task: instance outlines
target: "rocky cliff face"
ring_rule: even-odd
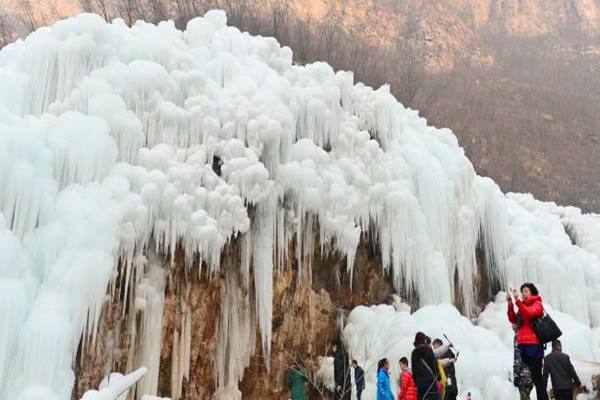
[[[268,360],[262,352],[258,332],[251,332],[251,347],[235,349],[225,369],[235,369],[230,362],[247,357],[249,361],[236,382],[244,400],[281,399],[289,395],[286,388],[287,372],[301,360],[305,369],[311,373],[310,398],[329,398],[330,394],[317,374],[320,358],[327,355],[331,340],[339,336],[345,315],[357,305],[392,303],[394,291],[391,277],[382,270],[380,256],[368,239],[363,238],[357,252],[352,281],[346,270],[346,259],[336,254],[315,253],[311,260],[306,259],[303,269],[299,270],[297,260],[291,255],[283,268],[274,274],[272,350]],[[160,347],[155,349],[159,358],[157,375],[159,395],[179,399],[208,399],[217,396],[218,355],[222,341],[231,339],[221,335],[239,335],[238,328],[229,326],[226,333],[220,323],[229,298],[243,304],[243,299],[235,298],[228,290],[241,288],[242,296],[248,295],[240,275],[240,247],[235,242],[222,253],[221,273],[211,277],[199,276],[194,268],[186,268],[181,254],[173,265],[162,257],[161,266],[167,278],[164,293],[164,308],[161,314]],[[78,351],[76,371],[77,380],[71,399],[76,400],[89,388],[96,387],[110,371],[130,371],[143,346],[140,342],[142,314],[131,303],[125,308],[123,297],[118,296],[103,309],[99,330],[94,343],[88,342]],[[478,257],[477,304],[482,305],[491,300],[493,293],[487,285],[483,257]],[[410,293],[401,293],[403,299],[415,306],[419,301]],[[462,298],[458,295],[455,306],[462,309]],[[136,298],[135,290],[130,296]]]
[[[261,346],[259,336],[252,334],[252,348],[236,349],[232,359],[250,356],[249,364],[240,377],[239,388],[244,399],[280,399],[287,395],[286,388],[287,370],[296,365],[300,356],[308,372],[317,373],[319,357],[327,355],[330,341],[338,335],[345,312],[357,305],[390,302],[393,291],[392,283],[382,272],[380,259],[372,250],[368,242],[364,241],[358,251],[351,289],[345,259],[335,254],[323,255],[317,254],[299,271],[297,260],[291,257],[283,268],[275,273],[274,282],[272,351],[268,358],[269,370]],[[166,279],[160,336],[158,383],[158,394],[176,399],[212,399],[217,389],[217,378],[219,342],[225,340],[219,334],[219,324],[230,293],[226,293],[231,282],[244,293],[240,269],[239,245],[235,242],[222,255],[221,273],[211,277],[199,276],[197,272],[186,268],[180,256],[173,265],[163,259],[162,266]],[[111,371],[128,369],[143,347],[140,342],[143,313],[124,299],[124,288],[117,288],[117,295],[104,307],[95,343],[82,344],[77,356],[76,383],[72,398],[78,400],[87,389],[98,386],[103,377]],[[311,399],[329,394],[315,376]],[[231,327],[226,334],[235,335],[240,332]],[[186,339],[186,324],[188,324],[190,337]],[[135,290],[129,297],[136,298]]]
[[[465,58],[487,56],[480,63],[484,66],[493,65],[493,54],[503,45],[484,42],[484,38],[491,35],[506,38],[539,38],[549,34],[560,40],[562,34],[578,34],[587,39],[600,37],[600,4],[592,0],[546,1],[541,0],[509,1],[481,0],[443,0],[434,2],[419,0],[404,2],[388,0],[381,1],[367,0],[341,0],[332,2],[321,0],[297,0],[293,3],[295,15],[307,21],[326,22],[335,20],[357,35],[366,34],[374,45],[393,48],[401,41],[414,41],[413,45],[425,55],[424,63],[430,72],[448,71]]]

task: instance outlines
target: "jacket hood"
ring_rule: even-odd
[[[540,301],[541,303],[542,299],[541,296],[537,295],[531,295],[527,297],[524,302],[526,305],[530,305],[538,301]]]

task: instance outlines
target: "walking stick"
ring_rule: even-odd
[[[445,333],[443,335],[446,340],[447,340],[449,344],[450,342],[450,347],[451,347],[458,351],[451,340],[448,337]]]
[[[426,399],[433,386],[437,383],[439,375],[439,372],[438,374],[434,373],[431,369],[427,364],[424,359],[421,358],[422,363],[424,364],[427,369],[432,375],[434,378],[433,382],[430,385],[424,395],[424,400]]]

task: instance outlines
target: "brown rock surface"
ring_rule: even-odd
[[[295,355],[300,354],[308,371],[315,374],[319,356],[327,355],[330,340],[339,334],[340,318],[356,305],[388,302],[393,291],[390,280],[383,275],[379,257],[373,252],[367,240],[363,240],[358,250],[351,289],[345,259],[336,254],[314,255],[311,268],[308,263],[299,272],[296,260],[292,258],[274,275],[272,349],[270,357],[270,370],[266,369],[258,334],[255,352],[239,386],[244,399],[282,399],[287,395],[285,382],[287,369],[295,365]],[[187,272],[178,256],[174,266],[164,263],[168,271],[165,292],[158,393],[164,396],[173,396],[178,390],[173,383],[173,357],[177,357],[174,345],[180,338],[185,310],[189,308],[191,319],[190,376],[182,381],[181,399],[210,399],[215,390],[214,358],[218,337],[217,331],[225,271],[239,272],[240,267],[239,246],[235,243],[223,252],[221,273],[210,278],[198,276],[196,267]],[[112,371],[126,372],[129,350],[131,342],[128,328],[132,322],[130,307],[124,313],[119,301],[115,300],[104,307],[95,345],[88,345],[78,356],[76,366],[77,380],[72,399],[78,399],[86,389],[97,387],[103,376]],[[317,390],[312,390],[313,398],[321,398]]]

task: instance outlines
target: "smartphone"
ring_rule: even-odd
[[[512,282],[509,282],[508,288],[508,292],[512,300],[513,304],[516,302],[516,299],[513,294],[513,286]]]
[[[508,289],[509,293],[512,293],[514,285],[513,282],[508,282]]]

